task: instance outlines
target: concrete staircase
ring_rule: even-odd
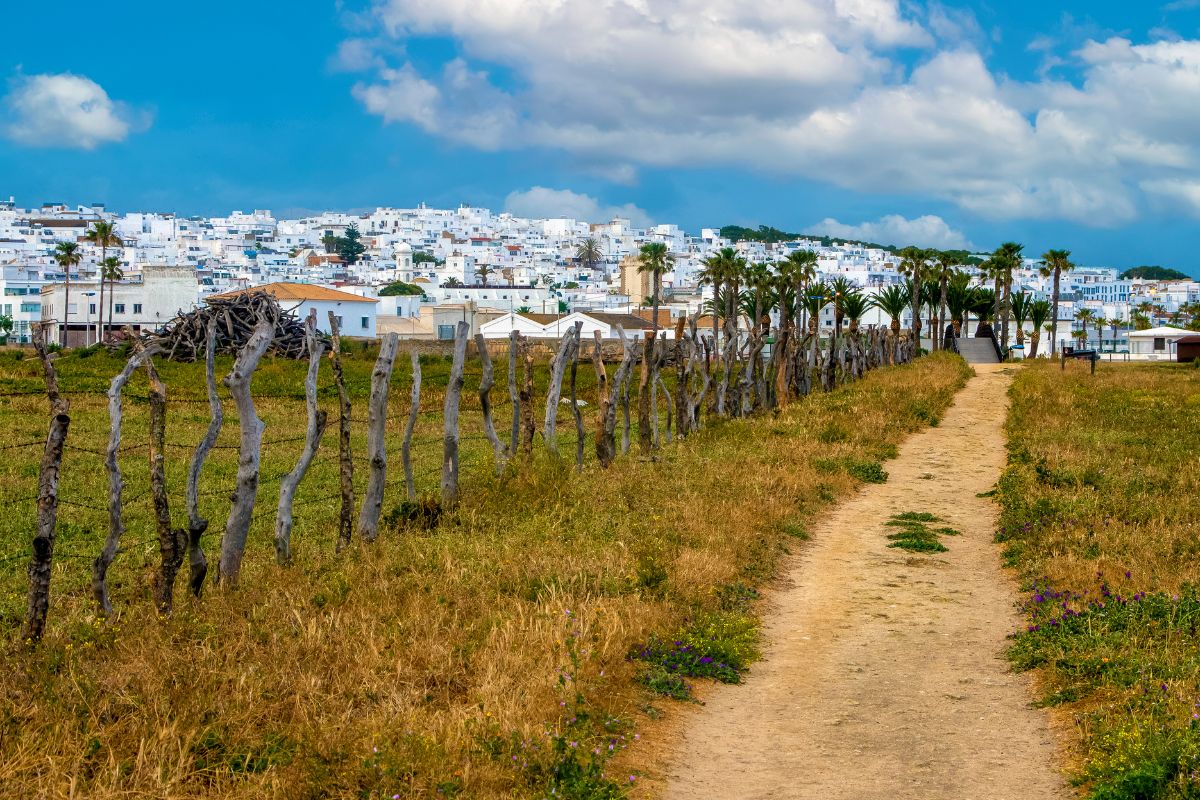
[[[974,338],[962,337],[957,340],[959,352],[967,362],[972,364],[981,363],[985,364],[992,363],[999,363],[994,344],[990,338]]]

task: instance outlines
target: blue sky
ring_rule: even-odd
[[[1159,3],[1074,2],[935,3],[892,0],[644,0],[424,0],[245,2],[212,1],[201,7],[125,0],[118,13],[87,16],[87,24],[56,24],[74,14],[69,3],[54,14],[28,3],[3,10],[12,35],[0,63],[0,194],[24,203],[101,201],[113,208],[211,214],[265,207],[284,214],[310,209],[469,203],[522,212],[600,217],[616,212],[697,229],[731,223],[758,224],[907,243],[987,248],[1013,238],[1033,252],[1064,246],[1090,264],[1159,263],[1197,272],[1197,223],[1200,219],[1200,0]]]

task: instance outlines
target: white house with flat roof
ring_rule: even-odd
[[[1169,326],[1163,326],[1128,333],[1130,356],[1135,359],[1150,360],[1176,360],[1176,344],[1182,337],[1195,335],[1196,332]]]

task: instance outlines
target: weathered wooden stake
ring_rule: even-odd
[[[655,331],[646,332],[643,344],[639,378],[638,401],[639,445],[641,457],[647,458],[651,457],[653,444],[650,418],[650,411],[651,397],[649,389],[649,383],[651,375],[650,364],[654,351]]]
[[[512,411],[511,429],[509,453],[515,457],[520,444],[521,398],[517,383],[517,367],[521,345],[521,334],[514,329],[510,334],[508,369],[508,387]]]
[[[309,365],[305,382],[307,421],[305,441],[301,455],[295,467],[282,479],[275,528],[276,561],[283,566],[291,562],[290,538],[293,526],[293,506],[295,493],[315,456],[327,423],[327,412],[318,408],[317,395],[317,382],[324,345],[316,335],[316,312],[314,308],[305,321]]]
[[[464,381],[463,374],[469,328],[466,322],[457,322],[452,365],[448,383],[444,407],[443,465],[441,487],[443,508],[449,509],[456,505],[459,497],[459,407]]]
[[[561,341],[557,352],[551,362],[551,372],[546,404],[543,437],[548,450],[554,455],[558,455],[556,432],[557,414],[563,379],[567,363],[570,359],[570,351],[575,339],[575,332],[569,332]]]
[[[524,376],[523,386],[520,396],[520,404],[522,419],[522,451],[527,457],[532,456],[535,431],[533,399],[534,383],[534,362],[528,341],[523,344]]]
[[[570,372],[570,402],[576,429],[576,466],[579,471],[583,470],[585,439],[585,434],[581,412],[578,404],[577,389],[577,373],[581,344],[580,340],[582,323],[577,321],[574,333],[575,343],[572,349],[572,358]]]
[[[52,564],[58,502],[58,483],[64,446],[70,422],[68,400],[60,395],[56,372],[45,346],[45,332],[50,326],[45,323],[34,323],[33,338],[36,351],[41,360],[52,417],[39,472],[36,527],[32,545],[32,554],[28,569],[30,583],[25,624],[21,637],[30,644],[36,644],[43,636],[49,605]]]
[[[112,609],[106,582],[107,571],[118,552],[121,537],[125,530],[122,513],[122,496],[124,485],[117,457],[121,442],[122,424],[122,392],[131,375],[154,351],[148,348],[133,355],[119,374],[112,379],[108,393],[110,432],[105,464],[109,485],[109,528],[102,550],[93,563],[92,578],[92,591],[98,606],[99,613],[106,616],[111,615]]]
[[[273,339],[278,320],[273,313],[260,313],[255,329],[235,360],[232,370],[224,381],[237,407],[240,427],[239,458],[236,488],[230,513],[222,539],[217,578],[222,584],[232,586],[237,584],[257,494],[262,437],[265,425],[257,416],[251,389],[252,376],[266,350]]]
[[[339,530],[336,550],[340,551],[351,543],[353,531],[354,488],[353,483],[353,461],[351,449],[351,419],[352,407],[345,383],[341,359],[341,349],[340,328],[336,314],[330,309],[328,316],[331,331],[332,345],[331,357],[339,401],[339,479],[340,493]]]
[[[493,365],[486,345],[486,341],[482,333],[477,333],[475,337],[476,348],[480,357],[482,369],[482,375],[479,391],[485,433],[494,450],[495,466],[498,475],[502,471],[506,461],[506,449],[496,432],[494,426],[490,398],[490,392],[494,384]]]
[[[607,411],[611,401],[609,396],[607,371],[603,358],[600,330],[596,330],[594,336],[593,363],[597,378],[597,427],[595,447],[599,464],[606,469],[612,462],[615,456],[613,443],[609,442],[606,433],[606,423]]]
[[[420,409],[420,394],[422,375],[419,355],[415,349],[410,352],[413,383],[411,393],[410,407],[402,447],[402,462],[405,476],[407,499],[413,502],[416,498],[416,494],[411,453],[412,440]]]
[[[368,448],[369,466],[368,479],[358,521],[358,534],[364,541],[373,542],[378,536],[386,478],[387,459],[385,443],[391,377],[398,348],[398,334],[390,333],[383,336],[379,354],[372,373],[372,381],[368,412]]]
[[[194,596],[200,598],[207,573],[207,561],[200,541],[210,522],[200,516],[198,483],[201,471],[208,454],[216,442],[223,424],[223,410],[217,390],[215,376],[216,320],[214,316],[207,322],[205,359],[206,385],[210,411],[210,424],[204,436],[194,452],[190,463],[186,491],[186,498],[188,518],[189,586]]]
[[[187,544],[187,536],[184,529],[172,529],[165,473],[166,388],[157,372],[151,357],[146,357],[145,364],[149,386],[149,442],[150,482],[160,553],[160,568],[156,584],[156,601],[160,614],[169,615],[173,609],[174,586],[177,574],[185,555]]]

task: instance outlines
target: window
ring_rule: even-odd
[[[142,314],[142,304],[136,302],[133,306],[133,314]]]
[[[116,303],[115,306],[115,313],[121,314],[125,314],[125,303]]]
[[[364,315],[361,319],[360,327],[363,329],[367,329],[369,327],[368,322],[369,324],[369,318]]]
[[[20,311],[23,313],[38,313],[41,309],[41,303],[31,303],[27,302],[20,305]]]
[[[1165,337],[1155,337],[1153,343],[1153,347],[1154,351],[1164,351],[1166,348],[1166,344]]]
[[[95,314],[96,312],[96,304],[94,303],[90,303],[89,306],[89,314]]]
[[[11,315],[12,311],[12,304],[4,304],[3,309],[3,314],[7,315]]]
[[[339,315],[336,317],[339,328],[342,328],[344,325],[344,321],[343,316]]]
[[[453,340],[455,336],[455,325],[443,325],[439,324],[437,327],[437,336],[438,340]]]

